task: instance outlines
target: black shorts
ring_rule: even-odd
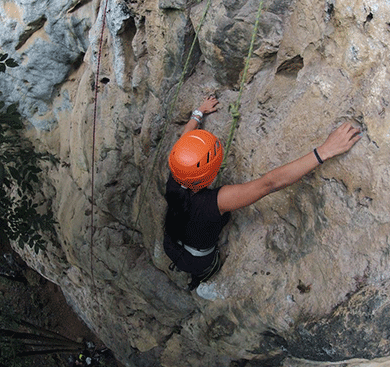
[[[196,276],[200,276],[204,274],[207,269],[212,265],[217,249],[208,255],[200,257],[194,256],[186,250],[185,251],[184,247],[176,243],[167,235],[165,235],[164,240],[164,248],[165,252],[170,259],[174,262],[177,268],[181,270]]]

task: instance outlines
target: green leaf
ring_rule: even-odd
[[[3,61],[7,59],[8,58],[8,54],[0,54],[0,61]]]
[[[37,175],[33,174],[30,174],[29,176],[31,180],[37,183],[39,182]]]
[[[8,169],[13,179],[14,178],[15,180],[19,180],[20,178],[20,176],[18,170],[11,166],[8,166]]]
[[[37,234],[33,236],[32,239],[34,242],[40,240],[41,239],[41,235]]]
[[[20,171],[22,177],[25,178],[26,178],[26,177],[28,173],[29,172],[28,167],[24,167],[21,171],[21,173]]]
[[[3,165],[0,161],[0,186],[4,185],[3,184],[5,174],[5,170]]]
[[[21,129],[23,128],[23,124],[21,121],[19,114],[18,114],[12,113],[14,114],[7,114],[3,116],[1,116],[1,123],[5,123],[11,127],[15,129]]]
[[[17,109],[18,105],[15,103],[10,105],[7,108],[7,114],[13,114],[17,113]]]
[[[33,173],[37,174],[43,171],[42,170],[42,169],[38,167],[34,166],[28,166],[27,168]]]
[[[12,58],[10,58],[5,61],[5,62],[7,66],[13,68],[19,66],[19,64]]]
[[[12,232],[8,234],[10,240],[15,241],[17,240],[18,236],[19,235],[15,234],[12,230]]]
[[[4,63],[0,63],[0,72],[1,72],[5,73],[6,67]]]

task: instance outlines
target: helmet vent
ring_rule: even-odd
[[[198,162],[197,165],[198,169],[200,166],[200,162]]]
[[[207,163],[209,163],[210,159],[210,152],[208,152],[207,157]]]

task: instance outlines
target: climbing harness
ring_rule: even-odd
[[[240,118],[239,108],[240,108],[241,99],[245,84],[250,61],[253,53],[254,44],[256,39],[259,22],[262,11],[263,5],[263,0],[261,0],[259,5],[253,30],[249,49],[244,68],[242,74],[238,96],[236,101],[229,106],[230,113],[232,117],[232,122],[229,133],[227,141],[223,160],[217,179],[218,184],[219,184],[224,170],[227,164],[227,159],[236,128],[237,128],[237,124]]]
[[[169,270],[172,271],[181,272],[182,270],[177,267],[177,263],[183,255],[183,252],[186,250],[190,252],[194,256],[205,256],[210,254],[215,251],[213,260],[210,266],[205,269],[202,274],[198,275],[191,275],[192,279],[187,288],[190,292],[200,285],[199,284],[207,281],[215,274],[220,270],[222,264],[221,261],[219,250],[217,246],[204,250],[199,250],[182,244],[180,240],[176,242],[181,246],[181,250],[178,253],[176,258],[169,266]]]
[[[216,246],[216,245],[211,247],[207,249],[198,249],[184,244],[179,240],[178,239],[177,243],[194,256],[197,257],[201,257],[206,256],[210,254],[215,250]]]
[[[188,290],[191,291],[198,287],[201,283],[207,282],[210,278],[220,270],[222,264],[221,261],[220,256],[218,248],[215,252],[214,258],[212,263],[201,275],[197,276],[192,275],[192,279],[190,283],[188,285]]]

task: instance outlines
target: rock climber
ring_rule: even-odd
[[[221,262],[217,244],[220,233],[228,221],[232,211],[245,207],[272,193],[291,185],[325,161],[348,151],[361,137],[360,129],[353,127],[351,123],[345,123],[331,133],[322,145],[298,159],[272,170],[256,180],[240,184],[226,185],[212,189],[208,188],[216,177],[223,159],[223,149],[219,139],[209,132],[198,128],[204,115],[216,112],[219,101],[214,97],[207,97],[198,109],[194,111],[180,138],[173,147],[169,156],[170,173],[166,186],[165,198],[168,205],[165,223],[164,250],[172,262],[170,269],[177,269],[191,274],[192,280],[188,286],[189,291],[195,289],[201,282],[205,282],[221,268]]]

